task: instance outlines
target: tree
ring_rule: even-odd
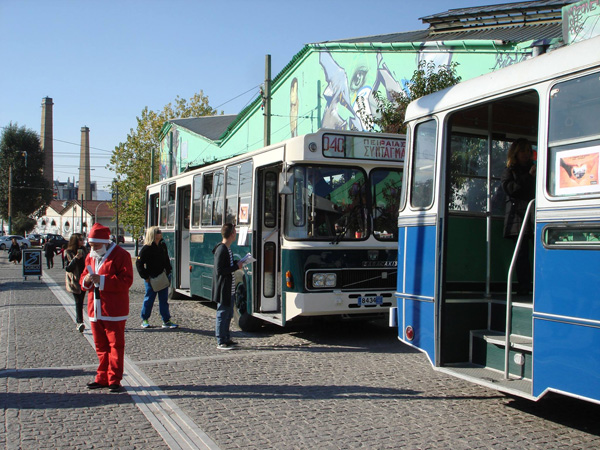
[[[391,93],[392,100],[390,101],[378,92],[373,93],[378,104],[376,111],[379,117],[374,117],[366,113],[364,107],[359,107],[359,113],[365,124],[373,130],[377,127],[381,132],[394,133],[406,133],[406,128],[404,121],[407,107],[409,103],[421,97],[454,85],[461,81],[461,77],[457,75],[456,70],[458,63],[454,62],[447,65],[436,66],[434,62],[421,61],[407,86],[407,91]]]
[[[159,167],[159,134],[164,123],[171,119],[216,115],[216,110],[209,106],[208,99],[201,91],[188,100],[177,97],[173,106],[170,102],[160,111],[152,111],[146,106],[137,118],[137,128],[130,130],[125,142],[119,143],[113,152],[108,167],[116,172],[116,177],[112,185],[112,192],[119,192],[119,220],[127,231],[135,238],[141,233],[145,224],[145,194],[146,186],[156,180],[150,180],[152,150],[154,150],[154,167]],[[116,210],[116,198],[112,206]]]
[[[52,198],[52,188],[49,182],[43,177],[44,155],[41,149],[39,137],[35,131],[11,123],[3,130],[0,142],[0,214],[5,220],[9,218],[8,204],[10,191],[12,195],[12,218],[28,216],[44,205],[49,204]],[[9,173],[12,173],[12,189],[9,189]],[[30,222],[20,220],[24,224]],[[25,229],[21,231],[29,231]]]

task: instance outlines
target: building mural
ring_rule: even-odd
[[[539,33],[539,26],[547,26],[548,16],[544,13],[543,24],[532,28],[525,34],[520,27],[507,25],[505,30],[492,26],[473,31],[471,27],[456,31],[454,38],[447,33],[438,34],[446,40],[410,41],[394,36],[385,42],[369,41],[365,39],[308,44],[272,79],[271,90],[270,142],[275,144],[295,136],[315,132],[323,127],[341,130],[367,130],[368,126],[359,111],[375,116],[377,112],[375,93],[384,98],[391,99],[393,94],[404,90],[421,62],[434,62],[436,66],[457,63],[456,71],[463,81],[530,58],[539,49],[562,44],[555,27]],[[174,124],[161,142],[160,179],[174,175],[190,167],[196,167],[264,147],[264,112],[262,108],[262,98],[258,92],[255,101],[239,114],[217,141],[212,141]],[[587,5],[571,11],[570,27],[576,30],[581,21],[576,13],[583,7],[597,15],[599,0],[587,0],[574,5]],[[560,24],[562,10],[556,6],[553,20]],[[468,12],[470,17],[481,12],[472,7]],[[520,18],[513,25],[527,26]],[[530,36],[530,40],[520,40],[523,35]],[[489,17],[496,17],[495,12],[488,12]],[[594,18],[586,24],[596,23]],[[532,38],[534,33],[538,33],[537,39]]]
[[[563,7],[563,34],[567,43],[572,43],[591,38],[600,34],[600,0],[584,0],[572,5]]]

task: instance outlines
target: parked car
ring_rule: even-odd
[[[27,239],[29,239],[31,243],[31,245],[36,246],[40,246],[41,244],[42,238],[43,238],[41,234],[32,233],[27,236]]]
[[[44,236],[43,235],[44,241],[44,242],[51,241],[57,248],[61,248],[63,244],[68,246],[68,240],[65,239],[62,235],[54,234],[48,234]]]
[[[0,250],[5,250],[9,248],[12,244],[11,239],[16,238],[21,248],[28,248],[32,246],[30,240],[22,236],[16,235],[7,235],[0,237]]]
[[[119,235],[119,242],[120,244],[126,242],[124,241],[124,237],[123,235]],[[110,237],[110,238],[112,242],[116,242],[116,236],[111,234]]]

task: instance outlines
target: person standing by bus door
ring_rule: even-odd
[[[526,139],[522,138],[512,143],[507,156],[507,166],[502,175],[501,180],[502,187],[507,196],[504,225],[504,237],[513,239],[516,244],[529,202],[535,198],[535,184],[536,166],[532,160],[533,152],[530,144]],[[529,251],[529,243],[533,235],[533,216],[532,214],[524,230],[524,234],[519,253],[517,254],[516,269],[518,283],[517,295],[529,295],[532,278]]]
[[[122,388],[121,384],[124,368],[125,326],[129,311],[129,290],[133,282],[133,268],[130,253],[110,240],[110,229],[96,222],[92,227],[88,240],[91,246],[91,252],[87,255],[85,263],[86,267],[81,277],[81,286],[83,290],[88,291],[88,314],[99,363],[95,380],[87,384],[88,389],[96,389],[108,387],[111,392],[119,392]]]
[[[216,321],[215,330],[217,341],[217,349],[222,350],[231,350],[237,343],[232,340],[230,334],[230,323],[233,316],[233,309],[235,302],[235,279],[233,275],[235,271],[242,268],[243,264],[238,261],[233,259],[233,254],[230,247],[237,237],[235,226],[231,223],[227,223],[222,226],[221,232],[223,241],[213,248],[214,259],[212,300],[218,304],[216,315]]]

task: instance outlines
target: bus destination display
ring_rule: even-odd
[[[375,134],[371,137],[359,137],[330,134],[323,134],[323,155],[327,157],[353,159],[363,159],[383,161],[393,161],[400,162],[404,161],[405,153],[405,139],[399,139],[380,138]]]

